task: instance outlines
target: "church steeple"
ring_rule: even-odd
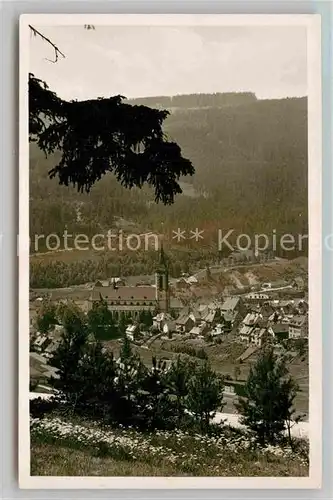
[[[155,275],[156,297],[158,304],[158,308],[166,313],[169,309],[170,305],[168,265],[162,242],[161,247],[159,254],[159,259],[157,269]]]
[[[162,241],[161,246],[159,258],[159,269],[163,270],[167,269],[167,261],[163,246],[163,242]]]

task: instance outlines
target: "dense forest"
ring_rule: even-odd
[[[197,94],[193,94],[170,96],[163,96],[140,98],[128,100],[131,104],[148,106],[154,108],[162,107],[168,109],[174,109],[178,108],[182,109],[193,108],[214,107],[231,106],[253,102],[257,100],[255,94],[250,92],[241,92],[237,93],[229,92],[231,93]]]
[[[132,102],[152,106],[163,106],[172,112],[165,122],[165,132],[170,139],[178,143],[186,157],[190,159],[195,168],[194,176],[184,179],[183,194],[177,196],[174,204],[169,206],[154,203],[154,193],[148,188],[128,190],[121,186],[111,174],[107,174],[94,186],[89,194],[81,194],[70,187],[59,186],[57,179],[48,179],[48,171],[56,165],[59,155],[55,154],[47,159],[35,144],[30,144],[30,235],[55,233],[62,235],[66,228],[70,234],[83,233],[91,236],[115,227],[115,217],[121,217],[135,223],[139,232],[149,231],[162,232],[174,249],[177,245],[172,238],[172,231],[181,228],[188,231],[197,228],[204,230],[205,238],[193,254],[193,241],[187,240],[178,245],[176,269],[182,269],[190,263],[192,253],[196,261],[214,258],[214,250],[217,257],[216,239],[217,229],[233,230],[250,234],[266,232],[269,236],[274,228],[278,233],[307,234],[307,98],[294,98],[275,100],[259,100],[251,93],[238,93],[148,98]],[[44,286],[49,263],[42,263],[40,259],[32,264],[33,286],[39,286],[42,275]],[[152,262],[145,266],[142,254],[128,258],[142,272],[151,272]],[[114,254],[108,256],[110,269],[123,269],[123,256]],[[100,277],[105,268],[105,255],[99,265],[99,272],[89,271],[89,277]],[[68,284],[69,277],[61,285]],[[291,251],[290,257],[296,257]]]

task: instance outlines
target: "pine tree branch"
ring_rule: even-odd
[[[60,55],[64,58],[66,57],[54,43],[35,28],[33,26],[29,25],[29,27],[31,30],[34,36],[39,36],[42,40],[46,42],[53,47],[53,48],[55,52],[55,60],[51,60],[47,58],[45,59],[49,61],[49,62],[56,63],[58,60]]]

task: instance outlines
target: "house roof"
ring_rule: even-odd
[[[202,319],[206,322],[210,323],[214,321],[216,315],[216,311],[209,311]]]
[[[195,316],[194,318],[193,314],[185,313],[186,314],[182,314],[177,318],[176,323],[179,324],[185,324],[191,319],[194,323],[195,321]]]
[[[30,359],[33,359],[41,363],[46,364],[47,362],[46,358],[39,354],[34,352],[30,352]]]
[[[135,324],[131,324],[133,325],[129,325],[126,329],[126,332],[135,332],[137,328],[137,325]]]
[[[131,286],[146,285],[151,285],[155,283],[155,275],[153,274],[151,275],[144,275],[130,276],[126,277],[126,283]]]
[[[275,309],[270,305],[269,304],[265,304],[260,308],[260,312],[263,316],[268,317],[275,313]]]
[[[296,315],[298,316],[294,316],[290,321],[290,325],[293,326],[303,326],[306,321],[307,321],[307,317],[304,315]]]
[[[258,299],[265,300],[269,300],[269,295],[266,294],[261,292],[252,291],[246,295],[246,298]]]
[[[248,313],[244,319],[243,322],[243,324],[248,325],[253,325],[260,319],[260,315],[256,313]]]
[[[227,311],[223,313],[223,315],[224,321],[229,322],[234,322],[238,315],[237,311]]]
[[[256,326],[262,328],[266,328],[267,324],[267,319],[259,319],[256,324]]]
[[[204,330],[204,325],[199,325],[201,326],[196,326],[191,329],[189,333],[191,334],[198,335],[202,334],[202,333]]]
[[[162,312],[158,314],[153,318],[156,321],[172,321],[172,318],[170,314],[163,312]]]
[[[269,333],[266,328],[255,328],[253,333],[260,338],[266,333]]]
[[[287,300],[281,300],[278,305],[280,306],[278,307],[287,307],[292,305],[292,302]]]
[[[110,285],[110,284],[109,280],[98,280],[97,282],[96,280],[95,287],[97,288],[102,287],[106,287]]]
[[[57,350],[60,342],[59,341],[55,341],[50,344],[49,345],[45,350],[45,352],[51,353]]]
[[[104,299],[106,299],[109,301],[132,301],[156,301],[156,291],[155,287],[151,286],[119,286],[118,288],[110,287],[104,287],[100,289],[95,289],[92,293],[92,300],[99,300],[101,294]]]
[[[242,326],[242,328],[240,330],[239,334],[242,335],[248,335],[253,331],[253,327],[251,326]]]
[[[190,277],[182,276],[181,278],[177,279],[177,283],[182,283],[182,282],[187,284],[190,285],[198,283],[198,279],[194,276],[188,276]]]
[[[234,310],[237,306],[240,300],[239,297],[230,297],[226,299],[221,308],[223,310]]]
[[[277,323],[272,325],[271,328],[274,333],[274,334],[283,333],[287,333],[289,329],[289,328],[288,324],[281,323]]]
[[[50,293],[50,299],[53,300],[69,299],[70,300],[88,300],[91,292],[91,290],[87,289],[59,289],[57,290],[52,290]]]

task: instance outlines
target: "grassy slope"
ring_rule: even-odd
[[[201,447],[196,450],[198,459],[192,462],[186,461],[173,464],[167,462],[164,458],[150,457],[149,453],[134,460],[129,457],[103,455],[89,448],[81,449],[68,445],[45,442],[37,438],[33,438],[31,448],[31,474],[41,476],[230,476],[264,476],[269,477],[284,476],[295,477],[308,475],[308,467],[302,458],[294,457],[290,458],[273,456],[249,451],[235,452],[228,450],[223,451],[223,459],[217,458],[212,453],[208,459],[205,455],[210,451]],[[177,440],[174,444],[174,451],[179,452]],[[188,443],[187,447],[191,450],[192,443]],[[201,455],[205,464],[201,464]]]

